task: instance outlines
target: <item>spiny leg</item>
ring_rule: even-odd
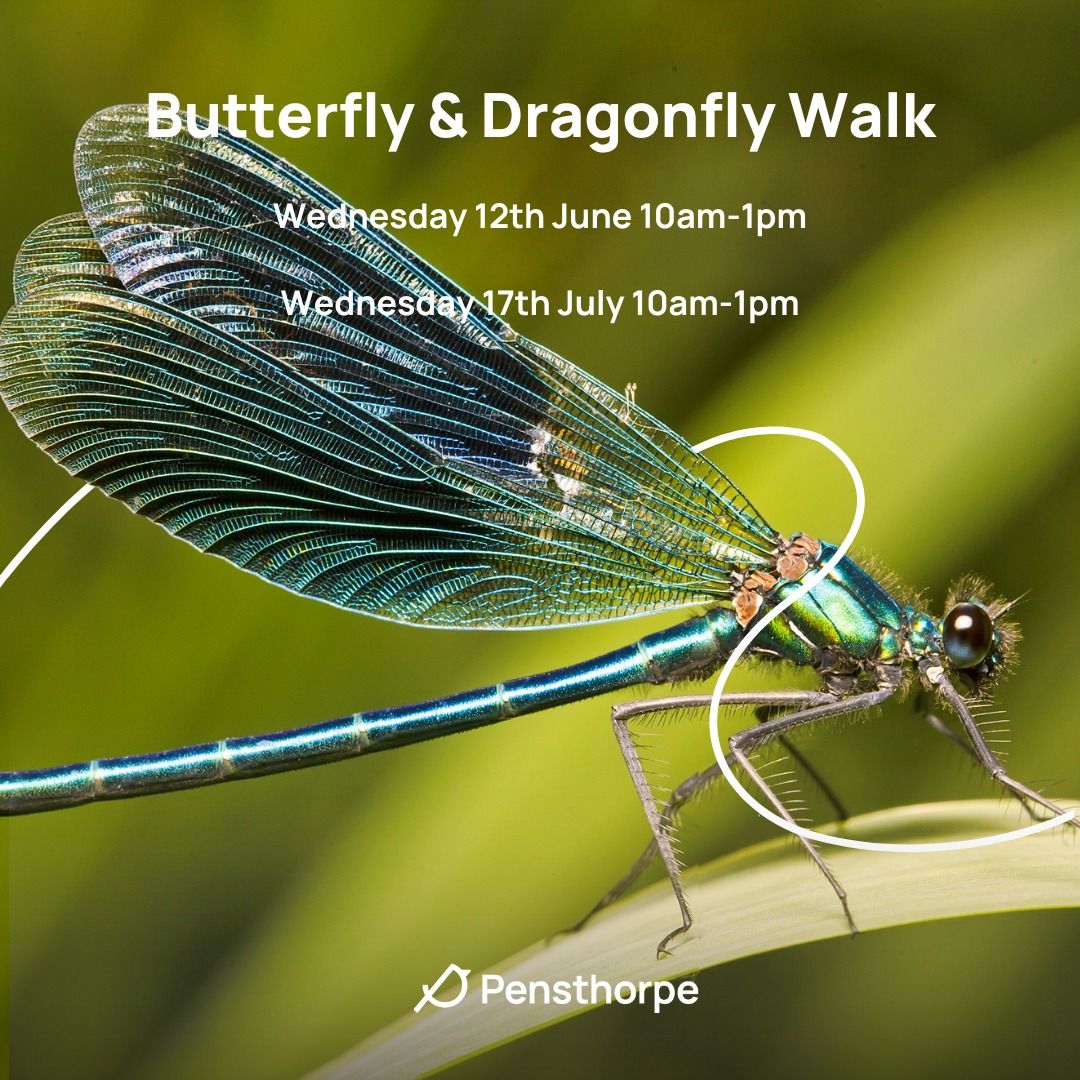
[[[654,840],[675,894],[682,917],[682,926],[676,931],[666,936],[660,943],[657,950],[658,957],[666,953],[666,945],[676,933],[686,932],[692,924],[692,917],[684,893],[681,881],[681,868],[672,846],[670,833],[665,827],[657,807],[628,724],[629,719],[616,705],[613,709],[613,725],[617,740],[640,801],[645,812]]]
[[[628,703],[613,707],[612,720],[617,740],[652,832],[656,852],[660,855],[677,900],[682,916],[682,925],[662,940],[658,948],[658,956],[666,953],[666,946],[673,938],[689,929],[692,924],[692,918],[681,883],[681,870],[671,842],[670,817],[667,821],[658,809],[629,727],[631,718],[644,714],[683,709],[708,707],[711,703],[711,695],[686,695],[674,697]],[[813,691],[779,691],[760,693],[736,693],[721,695],[720,706],[748,705],[769,706],[818,705],[822,707],[836,703],[834,695]],[[768,721],[763,727],[776,722]]]
[[[672,792],[660,815],[662,827],[670,836],[676,825],[679,815],[684,806],[704,792],[722,777],[722,770],[715,763],[682,781]],[[568,928],[566,932],[576,932],[598,913],[625,895],[658,855],[659,849],[655,839],[651,839],[628,870],[577,923]],[[681,697],[628,703],[625,707],[640,716],[673,708],[707,709],[712,699],[704,695],[688,695]],[[818,772],[789,740],[781,736],[778,740],[795,761],[799,763],[821,789],[841,820],[848,816],[846,810]],[[782,700],[785,706],[823,704],[835,700],[833,696],[825,693],[795,691]],[[770,704],[758,704],[754,714],[759,723],[767,722],[778,705],[774,695],[770,695]],[[746,705],[745,695],[723,695],[720,704],[727,707],[737,704]],[[763,695],[749,695],[757,700]]]
[[[662,829],[669,834],[674,830],[679,814],[683,806],[705,790],[723,775],[717,763],[709,767],[688,777],[675,788],[660,815]],[[576,932],[601,911],[624,896],[655,859],[659,851],[657,841],[652,838],[628,870],[597,902],[579,921],[568,928],[568,932]]]
[[[831,868],[811,841],[807,838],[799,835],[797,839],[831,886],[840,903],[852,935],[858,932],[849,908],[847,895]],[[732,755],[735,761],[754,782],[781,816],[792,824],[796,824],[792,816],[783,803],[752,765],[745,753],[733,746]]]
[[[784,734],[795,727],[847,713],[860,711],[880,705],[896,691],[890,686],[806,709],[736,733],[729,741],[731,756],[766,797],[780,815],[791,824],[796,824],[790,812],[749,760],[747,749],[752,751],[771,739]],[[833,872],[815,847],[807,838],[800,836],[799,840],[837,895],[852,934],[858,932],[849,908],[847,895]]]
[[[785,736],[777,736],[777,740],[787,753],[809,777],[832,807],[838,821],[846,821],[850,815],[845,806],[819,771],[812,764],[801,750]],[[772,710],[763,706],[755,710],[755,716],[759,724],[768,722],[772,717]]]
[[[945,674],[941,673],[932,681],[958,717],[970,742],[976,759],[992,778],[999,783],[1011,794],[1021,800],[1026,799],[1041,806],[1056,816],[1069,812],[1010,776],[1001,762],[990,748],[968,708],[967,704],[953,686]],[[1080,830],[1080,818],[1073,816],[1068,823]]]
[[[942,720],[930,710],[928,703],[922,700],[916,700],[916,710],[921,717],[933,730],[947,738],[952,744],[960,749],[970,759],[982,767],[983,763],[971,744],[955,732]],[[1040,820],[1039,816],[1030,800],[1025,796],[1015,791],[1007,789],[1007,793],[1016,799],[1033,821]]]

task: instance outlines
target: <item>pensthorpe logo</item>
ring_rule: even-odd
[[[619,1005],[650,1004],[655,1015],[672,1003],[691,1005],[698,1001],[699,988],[693,980],[684,980],[676,984],[667,980],[634,982],[627,980],[612,983],[595,975],[578,975],[572,978],[550,982],[546,980],[506,980],[501,974],[484,973],[480,976],[479,1003],[482,1007],[499,1000],[511,1005]],[[426,1004],[442,1009],[452,1008],[462,1002],[468,993],[470,971],[451,962],[434,983],[422,985],[423,994],[412,1011],[418,1014]],[[448,981],[458,988],[452,998],[439,998],[435,996]]]
[[[452,1008],[463,1000],[468,990],[468,977],[471,973],[471,969],[464,969],[451,962],[436,981],[430,986],[426,984],[422,985],[423,995],[414,1008],[414,1013],[420,1012],[424,1005],[429,1003],[440,1009]],[[458,976],[459,984],[457,993],[451,1000],[441,1000],[435,997],[436,993],[452,975]]]

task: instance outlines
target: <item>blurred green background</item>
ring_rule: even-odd
[[[756,238],[742,232],[402,234],[421,253],[469,289],[747,291],[799,295],[801,315],[785,321],[518,318],[516,326],[615,386],[637,381],[638,401],[693,440],[754,423],[814,426],[843,444],[862,468],[870,501],[860,544],[939,607],[952,577],[977,570],[1011,597],[1026,591],[1022,666],[999,695],[1013,725],[1012,771],[1063,796],[1080,793],[1080,736],[1074,713],[1080,356],[1080,12],[1074,3],[834,4],[380,5],[188,4],[38,4],[9,9],[0,50],[0,262],[40,220],[77,208],[70,161],[77,129],[95,109],[165,89],[198,103],[263,92],[272,101],[337,101],[352,88],[418,104],[417,119],[396,156],[362,140],[278,140],[274,147],[357,206],[474,205],[478,200],[635,207],[645,200],[734,209],[744,202],[805,208],[808,229]],[[330,1059],[413,1007],[421,987],[452,961],[479,970],[576,919],[626,867],[648,835],[608,725],[606,700],[391,754],[247,784],[15,821],[4,828],[8,845],[10,1062],[16,1077],[290,1077]],[[100,496],[91,497],[3,589],[0,685],[4,767],[33,767],[261,731],[470,688],[597,653],[671,620],[537,634],[457,635],[380,623],[297,598],[198,554]],[[677,1073],[708,1067],[732,1076],[939,1076],[1073,1073],[1076,1059],[1076,913],[1037,913],[916,927],[785,951],[702,974],[702,1004],[660,1018],[626,1009],[595,1012],[457,1068],[454,1077]],[[759,154],[726,140],[644,140],[600,156],[576,141],[436,141],[422,124],[426,102],[441,89],[475,101],[488,89],[536,101],[699,101],[714,88],[784,105],[788,91],[848,92],[854,102],[905,89],[935,103],[936,141],[799,140],[779,115]],[[956,752],[897,705],[872,723],[823,732],[810,745],[853,811],[989,791]],[[776,444],[727,448],[721,461],[776,526],[839,538],[852,508],[846,477],[816,449]],[[77,486],[0,416],[0,565]],[[689,815],[689,851],[698,858],[771,835],[728,791]],[[710,760],[705,724],[664,732],[673,778]]]

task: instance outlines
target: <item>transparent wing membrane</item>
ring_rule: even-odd
[[[184,539],[288,589],[372,614],[430,625],[522,627],[615,618],[727,598],[732,570],[766,562],[777,536],[723,473],[655,418],[559,356],[523,338],[392,237],[378,230],[280,227],[274,204],[338,208],[342,201],[263,148],[239,139],[149,139],[144,107],[124,105],[94,116],[79,138],[75,170],[85,214],[62,217],[34,230],[15,267],[17,305],[5,320],[0,348],[0,392],[26,432],[60,463]],[[451,297],[467,316],[289,313],[281,294]]]

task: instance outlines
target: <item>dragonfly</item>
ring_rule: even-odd
[[[146,107],[124,104],[92,116],[76,141],[75,171],[82,212],[50,220],[31,233],[15,261],[13,306],[0,328],[0,395],[22,430],[62,467],[192,545],[286,590],[378,618],[459,631],[540,629],[682,611],[681,622],[596,658],[422,703],[359,713],[294,729],[148,753],[0,774],[0,814],[17,815],[252,778],[368,754],[635,687],[678,687],[716,672],[738,643],[838,549],[820,538],[776,531],[720,468],[635,402],[512,328],[390,234],[356,219],[345,229],[316,228],[302,215],[283,223],[276,211],[290,203],[329,212],[346,204],[290,163],[240,136],[149,138]],[[846,556],[757,636],[748,655],[817,674],[817,689],[724,693],[721,705],[755,708],[757,722],[728,739],[729,757],[788,822],[792,812],[751,760],[768,743],[780,742],[811,768],[787,737],[797,728],[870,710],[913,685],[953,716],[952,726],[926,709],[927,718],[1035,816],[1061,808],[1009,775],[979,728],[978,710],[1012,662],[1017,632],[1005,603],[972,577],[960,580],[940,617],[931,616]],[[677,693],[614,705],[613,730],[652,833],[641,860],[596,908],[620,896],[646,861],[659,854],[679,906],[681,922],[660,944],[661,951],[693,925],[672,836],[680,808],[718,776],[717,764],[693,775],[660,806],[635,742],[632,722],[653,713],[708,705],[702,695]],[[413,298],[412,305],[347,309],[286,302],[297,295]],[[838,897],[844,917],[855,928],[842,885],[812,842],[799,838]]]

